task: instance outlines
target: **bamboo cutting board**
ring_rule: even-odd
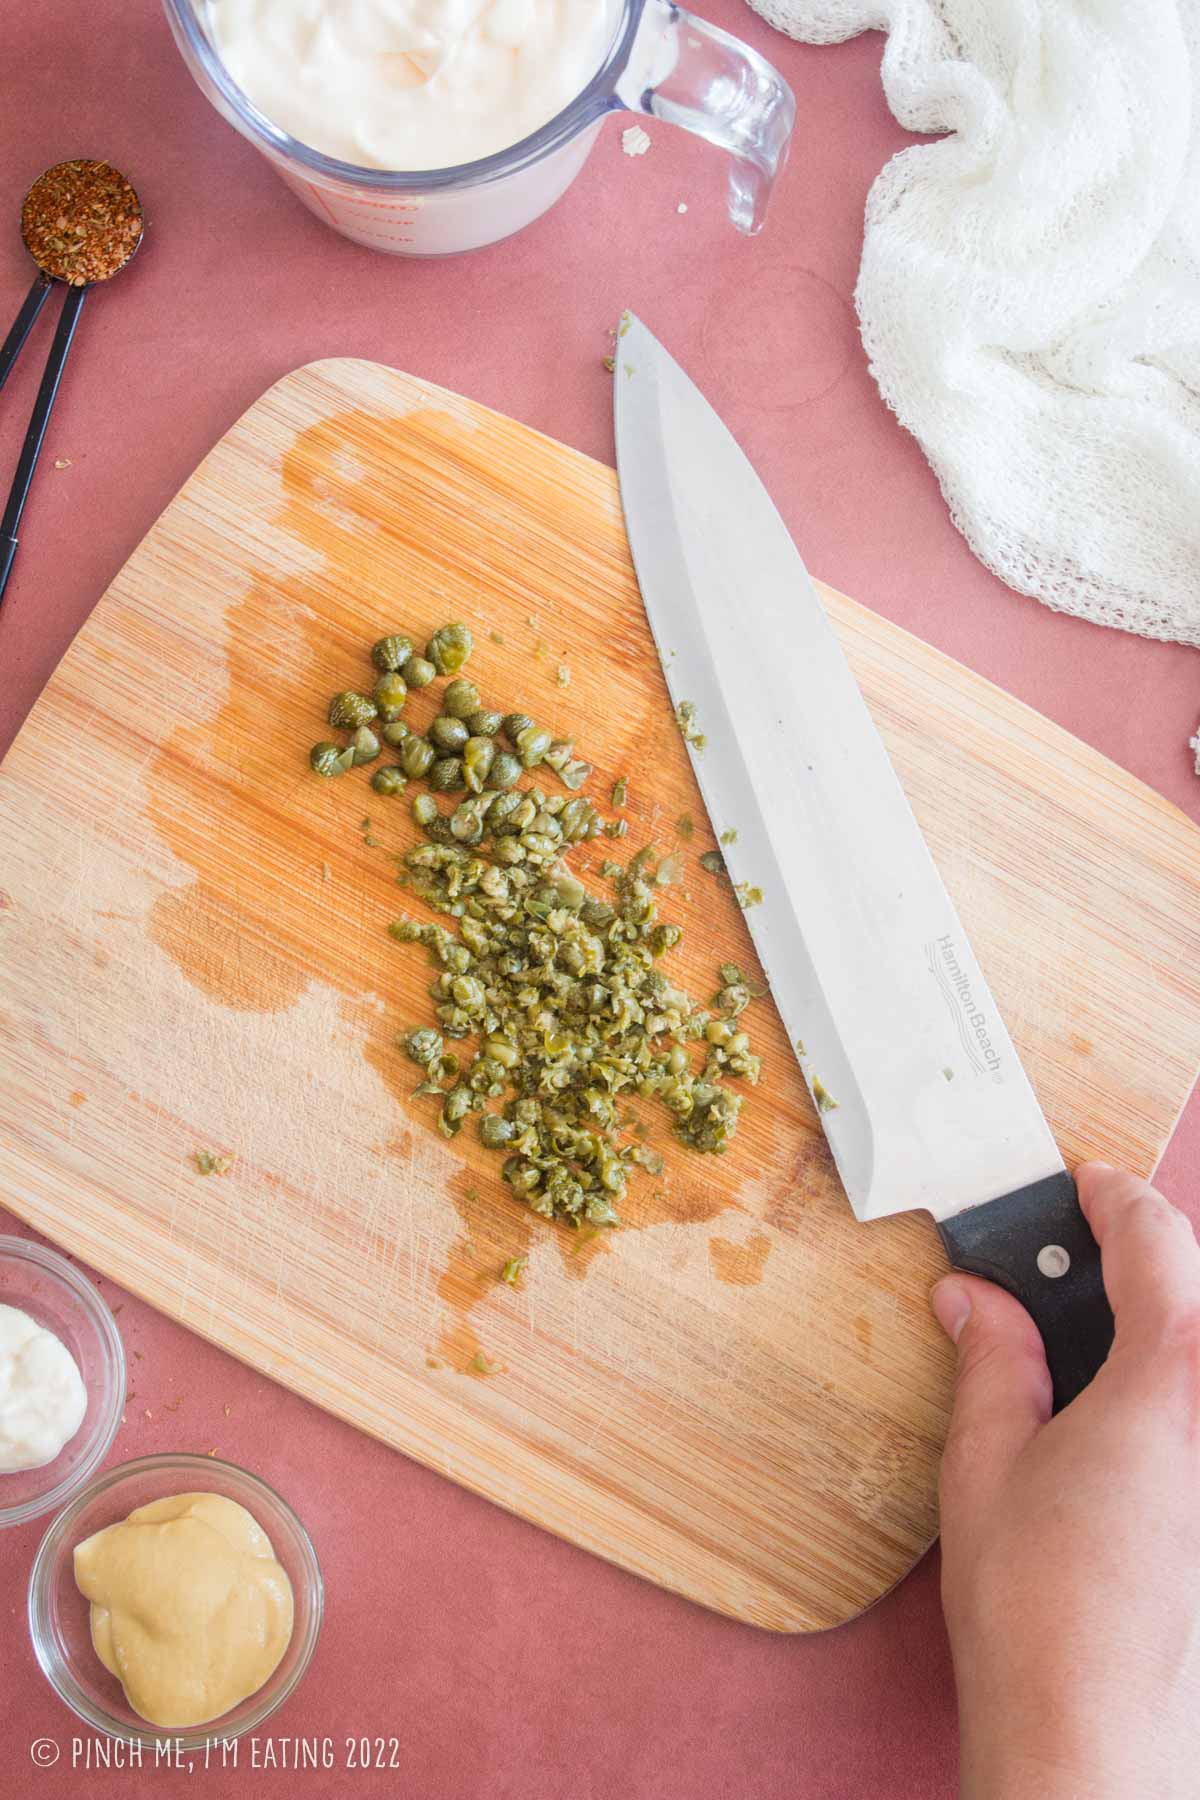
[[[519,1207],[470,1130],[446,1144],[393,1038],[430,1015],[427,963],[383,928],[408,908],[388,857],[415,837],[406,802],[372,795],[363,772],[325,783],[305,766],[329,693],[368,679],[364,648],[383,631],[467,618],[478,639],[470,670],[488,700],[525,708],[596,761],[595,796],[629,774],[629,851],[648,841],[684,851],[685,872],[663,903],[687,930],[672,970],[704,997],[722,959],[755,964],[737,905],[695,859],[713,843],[671,714],[630,567],[612,471],[454,395],[368,363],[330,361],[299,370],[270,391],[212,452],[125,567],[60,667],[0,771],[0,1197],[34,1226],[233,1353],[409,1454],[603,1556],[731,1615],[782,1630],[816,1630],[853,1616],[897,1580],[931,1540],[951,1366],[925,1301],[941,1255],[924,1216],[857,1226],[844,1202],[773,1006],[758,1001],[748,1019],[767,1072],[724,1159],[693,1157],[666,1139],[666,1171],[633,1187],[623,1230],[584,1244]],[[1189,1091],[1200,1055],[1200,837],[1167,803],[1040,717],[855,603],[829,593],[830,611],[1069,1160],[1093,1153],[1149,1172]],[[197,1147],[234,1155],[228,1175],[199,1176]],[[494,1279],[514,1255],[530,1258],[518,1290]]]

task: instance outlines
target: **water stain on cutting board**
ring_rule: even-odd
[[[256,570],[245,594],[226,608],[228,691],[214,719],[178,727],[154,759],[149,785],[149,816],[178,859],[195,871],[195,881],[162,894],[152,910],[150,933],[190,982],[216,1003],[240,1011],[283,1012],[315,981],[342,994],[341,1015],[360,1034],[364,1055],[420,1129],[434,1128],[434,1102],[411,1097],[418,1076],[396,1045],[397,1033],[429,1018],[428,967],[420,950],[395,946],[385,930],[393,916],[421,906],[395,887],[395,857],[414,840],[407,800],[375,795],[365,770],[336,781],[320,781],[306,767],[309,744],[329,731],[322,713],[328,694],[373,680],[365,650],[386,626],[422,630],[445,617],[467,617],[477,634],[476,670],[509,692],[552,684],[552,673],[532,666],[528,639],[538,622],[528,610],[539,597],[521,590],[481,593],[471,531],[455,518],[450,483],[437,540],[439,561],[405,529],[404,492],[415,464],[427,492],[439,466],[478,454],[480,473],[490,473],[486,451],[454,417],[429,408],[395,421],[352,412],[322,421],[299,436],[282,459],[283,510],[273,523],[304,551],[302,572]],[[499,1179],[498,1160],[466,1135],[458,1141],[468,1165],[447,1189],[461,1226],[435,1288],[450,1317],[439,1350],[457,1369],[468,1369],[483,1349],[474,1323],[503,1263],[549,1240],[566,1275],[577,1280],[613,1249],[609,1233],[590,1235],[542,1222],[512,1198]],[[666,1176],[639,1178],[622,1206],[624,1231],[668,1223],[703,1226],[736,1204],[731,1183],[714,1181],[700,1159],[673,1156],[661,1112],[651,1139],[668,1147]],[[771,1242],[761,1233],[731,1259],[714,1250],[716,1273],[733,1286],[760,1281]],[[606,659],[641,653],[618,617],[601,648]],[[436,710],[432,691],[411,695],[405,721],[422,729]],[[613,847],[605,840],[576,852],[576,867],[593,871]],[[489,620],[513,630],[503,648],[489,641]],[[562,693],[543,701],[548,717],[566,707]],[[458,543],[458,564],[445,548]]]
[[[718,1280],[733,1286],[752,1286],[761,1281],[765,1262],[771,1250],[770,1238],[764,1233],[755,1231],[741,1244],[716,1236],[709,1239],[708,1248],[711,1266]]]

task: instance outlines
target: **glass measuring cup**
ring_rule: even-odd
[[[434,257],[482,247],[519,231],[552,206],[579,173],[607,116],[616,111],[644,114],[677,124],[730,153],[729,213],[735,227],[748,234],[760,230],[773,184],[785,163],[795,110],[792,92],[772,66],[750,46],[665,0],[625,0],[609,53],[591,81],[564,109],[531,136],[486,158],[443,169],[405,172],[360,167],[323,154],[293,139],[259,111],[226,71],[210,37],[205,0],[163,0],[168,22],[193,77],[216,109],[262,153],[314,214],[355,242],[393,254]]]

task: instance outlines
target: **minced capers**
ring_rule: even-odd
[[[625,819],[607,824],[582,788],[593,772],[570,739],[558,739],[527,714],[486,708],[476,684],[459,674],[472,648],[468,627],[453,623],[434,631],[421,658],[403,633],[379,640],[370,653],[379,673],[371,697],[348,689],[330,703],[330,722],[351,732],[349,744],[318,743],[309,754],[314,770],[330,776],[379,756],[381,740],[393,748],[398,764],[374,771],[371,785],[380,795],[400,795],[413,780],[427,784],[411,801],[411,816],[427,841],[404,854],[402,881],[458,928],[400,918],[388,930],[400,943],[425,945],[437,972],[431,988],[437,1025],[410,1030],[400,1041],[423,1075],[416,1092],[439,1100],[438,1130],[450,1138],[475,1114],[482,1145],[504,1155],[503,1179],[536,1213],[580,1226],[615,1226],[631,1169],[662,1173],[662,1153],[629,1137],[631,1100],[658,1102],[666,1110],[678,1141],[699,1152],[721,1153],[734,1134],[742,1101],[728,1081],[758,1082],[761,1069],[742,1019],[757,990],[735,965],[725,963],[709,1009],[701,1008],[663,972],[662,962],[682,939],[681,927],[658,916],[662,887],[684,867],[679,856],[660,857],[647,844],[625,867],[606,859],[598,873],[615,887],[611,899],[591,892],[567,862],[573,846],[627,830]],[[426,686],[439,674],[451,676],[424,736],[400,722],[409,691]],[[526,771],[545,768],[568,792],[519,785]],[[692,709],[681,709],[688,742],[700,748]],[[474,1053],[447,1051],[446,1040],[474,1040]],[[625,805],[625,778],[611,789],[614,806]],[[438,794],[466,795],[443,811]],[[834,1104],[814,1082],[818,1106]],[[716,852],[700,861],[724,870]]]
[[[563,861],[564,845],[600,830],[599,814],[582,796],[558,802],[534,789],[468,799],[450,816],[450,839],[410,851],[404,859],[413,890],[458,923],[457,935],[440,925],[397,920],[392,933],[404,942],[422,942],[441,971],[432,987],[439,1029],[450,1038],[478,1037],[479,1049],[446,1086],[439,1083],[442,1133],[455,1135],[468,1113],[478,1113],[482,1145],[505,1153],[504,1178],[534,1211],[580,1225],[614,1225],[631,1166],[660,1167],[659,1156],[621,1138],[627,1119],[618,1097],[656,1100],[667,1109],[680,1142],[700,1152],[722,1152],[735,1131],[741,1100],[724,1083],[730,1076],[756,1081],[760,1070],[740,1021],[743,983],[730,964],[722,969],[721,999],[735,1014],[713,1017],[659,971],[658,960],[681,940],[680,927],[658,919],[654,891],[637,870],[614,867],[615,902],[592,895]]]

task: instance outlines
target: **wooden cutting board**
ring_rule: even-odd
[[[756,1002],[748,1018],[767,1070],[725,1158],[690,1156],[664,1135],[666,1171],[632,1189],[623,1230],[584,1244],[517,1205],[471,1131],[444,1143],[393,1037],[431,1014],[423,955],[390,940],[384,925],[409,907],[388,857],[415,837],[405,801],[373,796],[363,773],[326,783],[306,770],[330,692],[369,679],[363,649],[386,629],[468,619],[479,645],[469,670],[490,700],[524,707],[596,761],[595,795],[629,774],[627,851],[649,842],[683,851],[686,871],[663,904],[687,929],[673,970],[704,997],[722,959],[755,966],[743,920],[727,889],[696,862],[713,841],[670,710],[629,562],[613,471],[455,395],[368,363],[330,360],[295,372],[261,399],[208,457],[123,569],[49,685],[0,772],[0,1198],[33,1225],[193,1329],[392,1445],[587,1548],[730,1615],[788,1631],[845,1621],[888,1589],[931,1541],[951,1367],[925,1299],[942,1260],[929,1220],[913,1215],[860,1227],[848,1212],[772,1003]],[[1200,1061],[1200,835],[1171,806],[1051,724],[861,606],[828,593],[830,611],[1069,1160],[1091,1153],[1149,1172],[1161,1152]],[[234,1155],[229,1174],[197,1174],[198,1147]],[[495,1279],[513,1255],[530,1259],[516,1291]]]

